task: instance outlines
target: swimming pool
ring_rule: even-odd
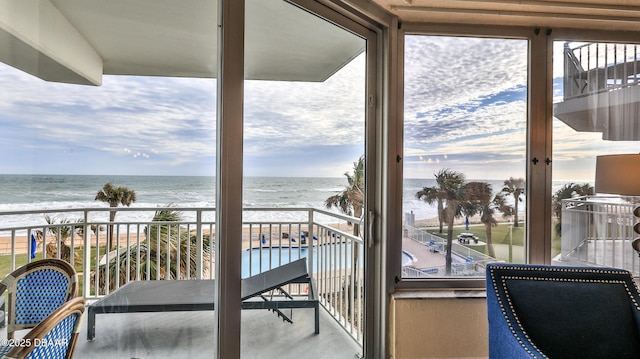
[[[415,259],[412,255],[405,251],[402,251],[402,265],[403,267],[412,263],[416,260]]]
[[[308,247],[303,247],[293,246],[291,247],[265,247],[249,249],[242,252],[242,279],[295,260],[308,257]],[[334,269],[344,267],[350,267],[351,259],[351,245],[346,243],[320,244],[320,253],[324,256],[328,256],[332,261],[336,261],[341,258],[340,264],[323,262],[320,266],[321,270]],[[314,267],[314,272],[318,272],[318,245],[313,245]],[[363,258],[363,253],[361,248],[360,258]],[[360,265],[362,266],[362,260]]]
[[[242,279],[295,260],[308,257],[308,247],[294,247],[265,247],[249,249],[242,252]],[[320,245],[320,251],[323,256],[328,256],[334,261],[342,258],[339,264],[333,262],[329,269],[335,269],[341,267],[351,267],[351,245],[344,243],[335,243]],[[415,259],[408,253],[402,250],[402,267],[412,263]],[[313,245],[314,267],[314,272],[318,272],[318,245]],[[323,261],[319,267],[325,271],[330,264]],[[360,258],[364,258],[361,247]],[[364,261],[360,260],[360,266],[362,267]]]

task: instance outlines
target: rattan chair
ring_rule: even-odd
[[[0,347],[0,354],[4,354],[3,359],[34,359],[38,358],[57,359],[69,359],[73,357],[78,335],[82,321],[82,317],[85,310],[85,302],[84,298],[75,298],[65,303],[57,309],[36,326],[22,338],[13,341],[13,346]]]
[[[58,259],[43,259],[26,264],[6,276],[0,283],[0,294],[8,291],[7,302],[7,338],[12,340],[15,331],[34,327],[67,301],[77,296],[77,275],[75,270],[68,262]]]

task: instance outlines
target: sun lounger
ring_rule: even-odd
[[[147,312],[189,311],[214,310],[213,296],[215,285],[215,280],[158,280],[156,281],[136,281],[130,282],[113,292],[92,304],[87,309],[88,318],[87,339],[92,340],[95,336],[95,314]],[[284,314],[281,309],[300,308],[313,308],[315,312],[315,333],[319,334],[319,303],[315,283],[308,275],[305,257],[295,261],[242,280],[241,297],[243,309],[265,309],[272,310],[285,321],[292,322],[292,318]],[[290,295],[284,288],[289,284],[300,284],[308,286],[308,292],[304,296],[296,295]]]

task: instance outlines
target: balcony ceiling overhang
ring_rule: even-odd
[[[401,22],[492,25],[525,26],[584,29],[640,31],[640,2],[629,0],[372,0],[377,4],[398,17]]]
[[[47,81],[82,84],[101,85],[103,75],[165,76],[178,77],[215,78],[217,70],[217,0],[211,0],[21,0],[0,0],[0,56],[1,61]],[[324,81],[364,50],[363,40],[284,1],[246,0],[245,73],[247,79],[295,81]]]

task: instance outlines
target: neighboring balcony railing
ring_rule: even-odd
[[[638,45],[628,44],[602,43],[588,43],[571,48],[566,43],[564,49],[564,100],[638,85],[640,78],[640,49]]]
[[[215,279],[215,209],[174,207],[134,208],[117,208],[114,222],[109,221],[109,212],[115,208],[81,208],[29,211],[0,212],[0,223],[14,223],[0,228],[0,260],[3,276],[18,267],[38,258],[62,258],[73,264],[80,276],[80,294],[90,301],[99,298],[134,280]],[[243,218],[242,253],[243,277],[247,277],[303,257],[308,258],[308,270],[315,279],[322,305],[354,340],[362,345],[364,278],[364,251],[363,240],[353,234],[353,225],[361,225],[357,218],[311,208],[253,208],[244,210]],[[299,285],[289,289],[295,294],[305,294],[307,289]]]
[[[638,256],[632,248],[631,243],[635,237],[633,229],[634,222],[633,209],[637,205],[630,201],[626,201],[620,197],[589,196],[562,200],[561,241],[561,254],[558,262],[562,264],[604,266],[622,268],[631,271],[638,276]]]

